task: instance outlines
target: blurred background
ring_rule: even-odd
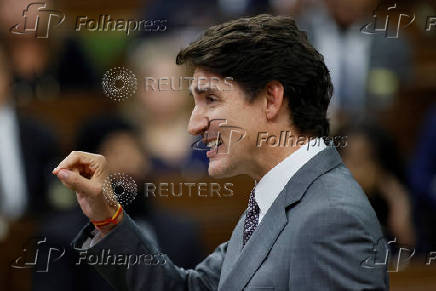
[[[148,230],[173,261],[186,268],[193,267],[220,243],[229,239],[233,228],[246,206],[254,182],[245,176],[216,181],[207,177],[207,159],[204,152],[193,151],[191,145],[195,140],[185,131],[193,103],[186,90],[144,90],[144,77],[189,77],[190,73],[175,65],[175,57],[179,49],[196,39],[206,27],[234,18],[259,14],[292,15],[316,48],[323,54],[336,88],[329,113],[333,135],[347,136],[347,146],[339,149],[344,161],[365,191],[393,248],[389,265],[392,290],[436,290],[436,262],[426,264],[432,251],[436,252],[436,156],[432,142],[436,142],[436,2],[432,0],[405,1],[349,0],[221,0],[199,1],[108,0],[42,1],[23,13],[32,0],[0,0],[0,290],[112,290],[93,269],[85,265],[75,266],[78,260],[69,243],[87,221],[76,204],[75,194],[65,189],[51,175],[51,171],[72,149],[104,154],[116,170],[134,178],[138,187],[138,198],[126,210],[142,228]],[[187,195],[146,197],[144,184],[159,183],[231,183],[231,197]],[[118,66],[126,67],[136,75],[138,86],[134,95],[117,103],[103,94],[102,81],[103,73]],[[157,20],[161,24],[159,31],[124,32],[99,29],[75,29],[80,16],[98,21],[102,15],[110,15],[111,19]],[[38,264],[22,264],[35,256],[35,248],[39,250]],[[382,30],[387,18],[389,27]],[[57,262],[52,257],[63,255]]]

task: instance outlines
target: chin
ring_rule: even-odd
[[[215,158],[210,160],[209,163],[208,172],[210,177],[215,178],[226,178],[231,177],[237,175],[232,171],[233,167],[228,163],[228,159],[223,157],[224,158]]]

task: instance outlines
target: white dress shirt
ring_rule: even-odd
[[[260,209],[259,222],[260,223],[270,207],[288,182],[298,170],[312,158],[327,147],[322,140],[315,145],[305,144],[274,167],[262,177],[255,187],[255,199]]]

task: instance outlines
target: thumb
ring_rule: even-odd
[[[80,192],[86,194],[95,194],[96,188],[89,179],[87,179],[82,176],[77,172],[74,172],[66,169],[62,169],[58,172],[57,176],[62,183],[67,187],[77,192]]]

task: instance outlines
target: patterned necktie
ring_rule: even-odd
[[[255,230],[259,221],[259,217],[260,209],[258,205],[255,200],[255,193],[254,189],[253,189],[250,194],[247,213],[245,219],[244,223],[243,244],[244,247],[250,238]]]

